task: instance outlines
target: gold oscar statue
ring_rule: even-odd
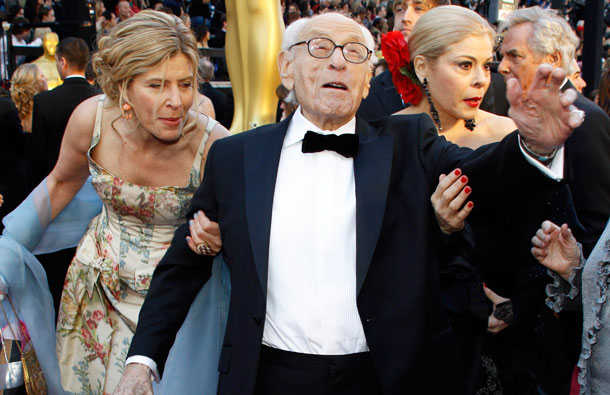
[[[44,54],[32,62],[40,67],[47,80],[49,90],[57,86],[63,84],[61,78],[57,69],[55,57],[56,49],[59,39],[56,33],[50,32],[52,33],[46,33],[43,38],[43,42]]]
[[[241,0],[226,0],[227,14],[227,32],[225,49],[228,69],[231,81],[234,98],[234,115],[232,125],[230,130],[232,134],[248,130],[254,127],[275,122],[277,104],[276,87],[281,83],[277,65],[277,56],[280,50],[284,29],[280,8],[280,0],[249,0],[245,2]]]

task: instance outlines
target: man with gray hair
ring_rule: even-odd
[[[585,235],[582,239],[583,252],[586,259],[604,229],[610,215],[610,119],[601,108],[579,94],[574,105],[585,113],[584,121],[566,141],[564,149],[566,163],[572,163],[565,168],[565,179],[568,183],[576,213],[585,230]],[[533,260],[531,273],[536,272],[541,281],[526,287],[514,283],[513,288],[519,289],[520,295],[510,297],[520,299],[525,310],[520,312],[523,322],[530,320],[530,325],[539,329],[526,330],[513,327],[510,334],[524,336],[520,339],[499,341],[503,334],[496,336],[498,343],[512,344],[497,353],[510,360],[510,354],[521,352],[530,356],[526,359],[536,365],[532,369],[542,372],[538,377],[541,388],[549,393],[568,394],[571,374],[580,350],[580,312],[575,315],[576,325],[563,322],[570,319],[570,311],[557,318],[548,313],[549,319],[544,321],[544,284],[549,281],[545,272],[536,269],[541,266]],[[513,11],[499,27],[499,32],[503,37],[500,51],[503,57],[498,70],[506,79],[517,78],[524,93],[532,86],[537,68],[542,64],[548,64],[555,68],[561,68],[569,74],[573,73],[574,55],[579,43],[578,38],[566,21],[554,10],[533,7]],[[562,90],[574,87],[566,78],[562,86]],[[520,374],[529,367],[520,366],[516,374]],[[532,340],[536,333],[540,334],[540,341]],[[520,381],[523,385],[524,379],[516,380],[514,376],[509,382]],[[532,282],[532,275],[522,281]],[[572,333],[565,331],[565,327],[571,327]],[[532,344],[542,347],[534,351]],[[538,291],[534,292],[531,287],[537,287]],[[522,296],[529,293],[527,300]]]
[[[287,120],[216,141],[209,152],[202,186],[195,192],[187,218],[202,210],[220,226],[224,257],[231,274],[231,296],[226,329],[218,363],[218,394],[259,394],[462,394],[465,380],[456,359],[456,343],[440,296],[435,247],[439,230],[428,199],[442,172],[456,182],[468,183],[478,190],[477,204],[507,207],[524,191],[557,184],[542,173],[551,171],[526,152],[530,149],[545,153],[554,152],[581,121],[571,106],[576,92],[558,93],[566,73],[541,66],[530,94],[536,99],[523,101],[517,81],[509,81],[509,92],[519,133],[513,133],[500,143],[474,151],[456,146],[439,137],[432,121],[426,114],[389,117],[376,129],[355,116],[371,77],[372,36],[354,21],[337,13],[327,13],[289,25],[278,63],[282,84],[295,92],[299,107]],[[212,256],[196,234],[191,241],[202,245],[190,250],[186,237],[191,234],[188,222],[177,230],[171,246],[155,271],[128,355],[128,364],[116,394],[151,394],[151,374],[163,373],[165,360],[198,289],[211,277]],[[196,355],[200,358],[212,358],[216,355]]]

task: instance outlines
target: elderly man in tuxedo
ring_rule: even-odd
[[[441,302],[433,246],[437,232],[428,197],[440,174],[452,171],[456,179],[468,170],[472,187],[479,188],[478,202],[496,204],[511,200],[521,188],[541,188],[555,182],[536,167],[549,171],[526,152],[527,148],[540,154],[553,152],[579,122],[579,113],[570,111],[575,92],[558,93],[565,74],[543,66],[527,99],[523,99],[516,80],[508,83],[521,139],[514,133],[498,144],[475,151],[459,148],[438,137],[431,119],[425,115],[389,117],[375,129],[355,116],[371,77],[370,59],[374,46],[370,33],[347,17],[330,13],[299,21],[288,27],[278,62],[283,85],[294,90],[300,106],[288,120],[217,141],[209,152],[203,184],[194,196],[189,216],[201,210],[220,225],[224,258],[231,272],[232,291],[227,325],[219,361],[218,394],[346,394],[463,393],[455,359],[455,341]],[[128,364],[116,394],[151,393],[151,373],[162,374],[169,349],[195,295],[210,276],[212,257],[193,252],[187,245],[188,223],[178,229],[167,253],[157,268],[130,348]]]

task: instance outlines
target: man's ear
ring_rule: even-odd
[[[562,65],[562,54],[556,51],[553,54],[547,55],[546,62],[552,65],[554,68],[563,66]]]
[[[284,50],[279,53],[278,58],[278,67],[282,83],[288,90],[293,90],[294,86],[293,67],[293,60],[294,54]]]
[[[365,77],[365,85],[363,90],[362,99],[364,99],[368,96],[370,89],[370,83],[372,76],[372,72],[369,68]]]
[[[416,75],[420,82],[423,82],[424,78],[426,78],[429,70],[428,71],[429,66],[427,61],[426,60],[423,56],[417,55],[413,60],[413,68]]]

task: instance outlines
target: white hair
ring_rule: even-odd
[[[288,50],[293,45],[302,40],[301,34],[304,28],[309,22],[314,21],[319,16],[315,16],[310,18],[301,18],[291,23],[285,30],[281,50]],[[362,25],[358,24],[362,32],[364,41],[363,44],[372,52],[368,62],[371,67],[377,62],[377,58],[375,55],[375,41],[372,35],[368,29]],[[339,13],[333,13],[343,17],[355,23],[352,19],[346,17]],[[334,14],[332,13],[326,13],[325,15]]]
[[[500,24],[499,31],[502,35],[511,28],[524,23],[530,23],[532,27],[528,42],[528,46],[536,55],[541,57],[553,54],[557,52],[561,54],[561,67],[569,74],[573,73],[572,60],[575,56],[575,52],[579,44],[579,40],[570,26],[563,18],[559,16],[556,10],[544,9],[537,6],[528,8],[520,9],[510,13],[505,21]]]

